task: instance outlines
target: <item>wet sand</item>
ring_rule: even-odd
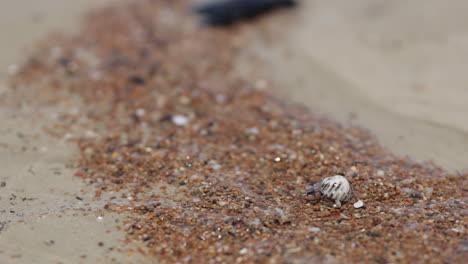
[[[27,103],[28,95],[24,95],[25,101],[20,109],[0,104],[0,263],[111,263],[131,260],[125,253],[111,252],[109,247],[121,247],[124,235],[115,229],[115,221],[120,221],[121,216],[108,214],[103,219],[98,219],[103,205],[93,200],[94,194],[80,192],[86,185],[79,179],[73,176],[74,170],[67,165],[77,153],[76,145],[67,142],[64,138],[58,139],[45,132],[44,128],[56,123],[57,113],[69,111],[65,106],[38,107]],[[100,5],[92,1],[66,1],[48,0],[39,2],[23,1],[2,1],[7,8],[0,8],[0,32],[4,33],[0,46],[0,97],[4,96],[7,90],[7,78],[25,58],[24,55],[32,50],[36,41],[52,31],[59,30],[71,34],[76,33],[79,18],[86,9]],[[82,215],[82,208],[90,209],[87,216]],[[97,246],[102,241],[103,247]]]
[[[468,20],[464,14],[468,4],[464,1],[452,1],[450,7],[439,1],[368,1],[364,0],[350,3],[323,1],[301,1],[301,8],[291,12],[285,12],[279,17],[266,19],[263,25],[275,37],[260,37],[248,52],[249,56],[258,57],[265,62],[260,68],[267,67],[263,75],[275,80],[274,90],[278,94],[342,121],[366,127],[379,138],[383,145],[400,155],[407,155],[416,160],[431,160],[451,170],[468,170],[468,103],[467,77],[463,69],[468,61],[467,47],[468,35],[464,29],[468,24]],[[255,29],[252,35],[269,36]]]

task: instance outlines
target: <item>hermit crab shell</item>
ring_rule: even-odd
[[[346,202],[350,200],[354,197],[354,193],[352,187],[346,178],[340,175],[336,175],[331,177],[326,178],[321,181],[319,189],[320,193],[327,198],[331,199],[335,201],[334,207],[341,207],[341,202]]]

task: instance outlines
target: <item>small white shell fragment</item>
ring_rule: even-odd
[[[353,208],[360,208],[364,206],[364,202],[361,200],[357,201],[356,204],[355,202],[353,206],[355,207]]]
[[[259,134],[259,129],[256,127],[249,127],[251,128],[247,128],[246,131],[248,134],[252,134],[257,135]]]
[[[142,117],[144,116],[146,112],[145,109],[140,108],[136,110],[135,113],[138,117]]]
[[[354,197],[354,193],[352,188],[350,184],[346,178],[340,175],[337,175],[323,179],[320,185],[320,192],[322,195],[335,201],[334,207],[338,208],[341,207],[341,202],[345,202],[350,200]]]
[[[189,122],[189,118],[183,115],[176,115],[172,116],[172,121],[175,125],[179,126],[183,126],[187,124]]]
[[[312,227],[308,228],[308,230],[309,232],[318,233],[321,229],[317,227]]]

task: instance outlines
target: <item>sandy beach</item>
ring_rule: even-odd
[[[268,165],[273,168],[256,167],[262,173],[259,181],[269,182],[268,173],[284,170],[288,178],[303,187],[321,172],[359,171],[363,175],[354,179],[360,190],[369,194],[366,201],[376,206],[365,213],[350,209],[342,214],[359,216],[351,224],[365,225],[363,218],[372,217],[372,223],[381,221],[374,209],[379,205],[369,197],[377,197],[381,202],[385,194],[364,189],[366,176],[375,185],[382,181],[379,172],[394,176],[409,171],[411,175],[425,175],[419,180],[408,181],[397,188],[389,182],[390,205],[380,213],[390,213],[398,206],[395,192],[408,193],[404,200],[417,210],[425,208],[422,201],[436,199],[426,184],[441,181],[451,184],[456,181],[440,169],[409,164],[406,160],[429,161],[459,175],[468,169],[468,101],[467,77],[463,70],[468,58],[466,45],[468,34],[464,30],[468,20],[463,12],[468,6],[464,1],[453,1],[449,7],[437,1],[394,2],[361,0],[357,2],[302,1],[299,8],[274,14],[246,27],[241,43],[243,48],[234,66],[260,91],[271,93],[288,103],[299,103],[312,111],[342,122],[344,127],[359,126],[376,136],[379,143],[396,155],[388,155],[370,140],[371,150],[376,149],[383,168],[346,163],[347,155],[361,157],[359,153],[344,154],[344,165],[334,164],[322,170],[306,168],[315,176],[307,180],[294,171],[304,161],[299,158],[290,169],[285,165]],[[144,234],[135,219],[147,224],[156,221],[170,229],[179,227],[167,220],[149,218],[144,214],[125,220],[127,215],[134,215],[131,209],[104,209],[115,194],[104,190],[103,199],[97,199],[96,188],[112,173],[86,156],[88,152],[95,153],[116,147],[111,144],[102,146],[91,140],[78,146],[67,130],[59,137],[47,133],[47,129],[76,114],[77,109],[90,109],[75,103],[72,99],[45,105],[26,92],[23,100],[0,104],[0,263],[141,263],[143,257],[125,246],[131,237],[138,247],[149,240],[136,241]],[[52,31],[64,32],[68,35],[77,34],[80,18],[86,10],[111,2],[46,0],[40,3],[8,2],[9,8],[0,10],[0,31],[10,34],[0,42],[0,98],[9,98],[11,91],[8,82],[31,53],[37,52],[34,44]],[[222,109],[191,108],[191,90],[182,85],[180,94],[164,91],[158,104],[175,104],[172,108],[157,111],[190,111],[187,120],[196,119],[197,113],[206,111],[205,115],[232,117]],[[298,235],[311,224],[303,215],[296,215],[304,226],[288,227],[298,238],[286,252],[300,264],[309,261],[330,262],[342,260],[342,255],[324,250],[316,256],[304,254],[300,259],[293,251],[304,252],[294,244],[307,238]],[[300,197],[302,189],[295,190],[287,183],[281,182],[291,193],[287,195],[271,187],[271,191],[291,204],[275,204],[279,210],[292,211],[293,205],[325,218],[341,216],[320,206],[305,207],[290,197]],[[186,162],[182,169],[176,167],[182,156],[168,151],[166,163],[174,167],[181,178],[177,184],[170,179],[158,186],[163,190],[194,187],[183,171],[190,170],[192,163]],[[257,133],[266,133],[266,143],[271,144],[279,137],[277,147],[291,145],[282,132],[273,132],[278,126],[270,122],[267,128],[258,130],[255,126],[245,128],[252,134],[246,138],[247,145],[257,141]],[[162,201],[161,214],[169,218],[188,213],[182,202],[159,193],[156,197]],[[244,105],[246,115],[257,115],[250,108],[260,107],[256,99],[267,101],[278,120],[287,120],[281,105],[274,103],[247,89],[253,96]],[[166,124],[153,128],[153,121],[144,119],[150,127],[185,144],[184,137],[204,142],[187,129],[172,136]],[[127,129],[145,115],[142,110],[128,120],[126,107],[116,106],[126,123],[116,125],[120,129]],[[240,204],[251,203],[261,208],[266,202],[252,191],[240,188],[235,194],[248,195]],[[277,156],[262,146],[247,151],[273,159],[286,160],[293,155]],[[444,218],[438,228],[445,228],[455,236],[464,236],[463,221],[447,228]],[[86,181],[96,181],[98,185],[89,185],[75,175],[84,167],[96,170],[96,176],[83,174]],[[99,160],[112,164],[121,154],[117,151],[102,154]],[[218,190],[216,169],[220,165],[213,161],[206,175],[213,175],[213,189]],[[456,262],[467,248],[461,244],[449,251]],[[216,140],[231,140],[229,124],[213,125],[228,136]],[[163,249],[151,246],[149,252],[169,262],[174,261],[161,253]],[[200,83],[215,92],[216,77],[223,76],[214,74],[211,80]],[[215,103],[238,102],[228,93],[229,97],[216,97]],[[155,110],[148,110],[148,118],[166,120]],[[235,248],[247,260],[252,261],[249,249]],[[338,131],[336,148],[348,151]],[[359,150],[368,137],[356,132],[361,142],[352,144]],[[258,209],[261,221],[268,221],[270,211]],[[147,234],[164,240],[164,234],[159,231],[149,230]],[[316,131],[301,132],[297,134],[314,140]],[[327,122],[319,124],[335,134],[335,125]],[[301,110],[291,110],[299,119],[309,120]],[[376,238],[381,229],[371,229],[366,236]],[[167,120],[174,122],[188,122],[183,115]],[[164,157],[162,150],[153,152],[151,159]],[[166,238],[186,235],[178,229],[173,235],[165,234]],[[273,223],[265,229],[277,231],[282,228]],[[115,120],[105,119],[102,126],[115,125]],[[199,251],[211,254],[209,246],[200,246]],[[434,204],[445,204],[453,201],[445,197]],[[190,54],[190,50],[180,43],[180,52]],[[256,160],[243,157],[239,162],[247,164]],[[175,23],[169,15],[160,23]],[[157,136],[148,135],[152,139],[171,145]],[[136,131],[145,134],[148,128],[138,126]],[[112,182],[109,188],[117,193],[120,189]],[[121,181],[129,184],[138,180],[125,178]],[[92,138],[96,130],[82,132]],[[200,208],[220,209],[204,203]],[[237,119],[255,125],[254,119]],[[130,172],[140,170],[136,166],[125,168]],[[278,221],[287,224],[290,218],[285,216]],[[103,96],[103,102],[112,102],[112,97]],[[203,48],[196,46],[192,51],[203,53]],[[122,221],[126,221],[128,229],[121,230]],[[256,221],[253,215],[246,214],[246,219]],[[221,161],[225,157],[209,151]],[[243,239],[251,239],[250,234],[242,233]],[[271,235],[272,242],[284,239]],[[200,205],[190,200],[191,209]],[[92,95],[83,89],[83,98]],[[191,154],[193,146],[182,151]],[[225,37],[214,38],[223,44]],[[141,84],[141,79],[133,78],[134,83]],[[82,122],[94,122],[90,116]],[[72,162],[77,160],[81,162],[79,168]],[[430,173],[438,176],[433,179],[427,177]],[[133,95],[138,100],[143,92]],[[335,227],[322,227],[328,232]],[[20,92],[10,98],[19,99]],[[324,158],[313,156],[314,162]],[[135,203],[144,202],[135,196]],[[203,67],[211,68],[209,60]],[[400,161],[401,170],[394,168]],[[174,73],[169,65],[166,72]],[[143,98],[140,105],[148,106]],[[129,188],[125,191],[146,190]],[[207,223],[197,222],[200,228]],[[187,26],[187,33],[194,27]],[[109,141],[113,138],[109,131]]]
[[[263,74],[278,84],[273,86],[277,94],[343,121],[365,127],[378,137],[382,144],[400,155],[407,155],[418,161],[431,160],[451,170],[466,170],[468,166],[468,103],[467,77],[462,70],[468,59],[464,43],[468,42],[468,35],[463,28],[468,22],[464,13],[468,5],[463,1],[452,1],[449,6],[438,1],[390,1],[364,1],[350,3],[323,1],[302,1],[300,8],[293,12],[284,12],[279,16],[266,19],[263,28],[279,38],[261,37],[247,54],[263,61],[266,68]],[[255,29],[252,35],[266,36]]]
[[[0,263],[116,263],[127,262],[131,260],[126,254],[107,250],[113,246],[121,246],[124,236],[112,225],[122,217],[107,214],[105,218],[99,219],[102,203],[92,202],[93,195],[80,192],[86,186],[80,179],[73,177],[74,170],[67,165],[76,153],[76,147],[65,140],[52,137],[43,129],[56,122],[56,113],[67,111],[66,107],[58,106],[43,108],[33,104],[28,106],[27,100],[32,99],[25,95],[25,102],[21,108],[10,109],[5,105],[0,106],[0,231]],[[33,49],[35,42],[53,31],[76,33],[80,19],[84,12],[90,8],[100,6],[93,1],[63,1],[50,0],[38,2],[22,1],[2,2],[9,7],[0,9],[0,32],[5,32],[0,45],[0,98],[7,92],[7,79],[25,59],[24,55]],[[90,210],[89,216],[75,215],[83,206]],[[106,246],[99,250],[99,242]]]

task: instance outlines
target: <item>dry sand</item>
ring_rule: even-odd
[[[468,55],[466,44],[468,36],[464,31],[468,22],[463,12],[467,6],[464,1],[452,1],[450,6],[434,0],[407,3],[403,1],[362,1],[356,2],[304,1],[304,6],[296,11],[300,16],[287,15],[278,19],[285,21],[288,31],[282,27],[274,29],[282,36],[273,43],[260,39],[251,49],[271,66],[264,72],[269,78],[276,77],[278,93],[342,120],[350,120],[371,130],[386,146],[400,154],[407,154],[416,159],[430,159],[450,169],[468,169],[468,114],[468,91],[464,85],[467,77],[463,71]],[[13,112],[0,106],[0,182],[5,182],[5,186],[0,188],[0,252],[9,251],[0,255],[0,262],[10,261],[13,254],[17,263],[86,262],[94,262],[109,246],[117,246],[123,236],[111,228],[116,217],[106,215],[104,221],[99,222],[96,215],[73,217],[71,208],[80,207],[91,200],[91,194],[82,201],[74,199],[73,193],[78,193],[82,185],[80,180],[73,179],[71,170],[65,166],[75,151],[72,146],[63,141],[58,142],[44,134],[41,128],[54,121],[50,114],[58,109],[43,109],[39,114],[44,117],[37,121],[34,109],[26,108],[21,113]],[[73,31],[78,15],[87,7],[95,5],[92,0],[70,1],[47,0],[38,2],[8,1],[8,9],[0,9],[0,32],[9,32],[0,42],[0,94],[5,91],[4,81],[8,72],[8,66],[20,61],[24,48],[51,29]],[[95,245],[102,241],[106,245],[102,250]],[[123,255],[116,255],[120,262],[126,261]],[[37,140],[28,142],[32,135],[38,135]],[[257,48],[266,46],[270,48],[262,51]],[[113,230],[110,234],[105,233],[108,228]],[[20,219],[26,219],[24,223],[16,222]],[[62,214],[63,209],[71,212]]]

